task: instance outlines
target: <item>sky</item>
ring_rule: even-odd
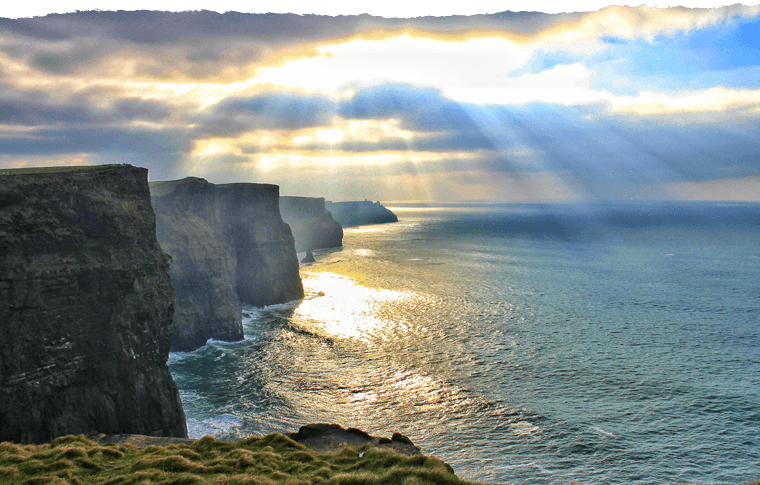
[[[0,7],[0,168],[125,163],[148,168],[151,181],[197,176],[216,183],[247,182],[278,184],[282,195],[316,196],[333,200],[530,202],[596,200],[699,200],[760,201],[760,6],[692,2],[683,8],[661,4],[610,6],[602,2],[469,2],[455,10],[391,1],[372,6],[333,2],[253,2],[257,7],[223,0],[213,4],[185,2],[99,2],[81,0],[56,11],[34,1]]]

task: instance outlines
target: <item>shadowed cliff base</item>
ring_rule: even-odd
[[[290,228],[281,218],[279,208],[279,187],[273,185],[244,183],[216,185],[199,178],[150,183],[150,188],[157,219],[157,235],[162,248],[173,257],[170,272],[177,303],[174,318],[174,333],[170,341],[171,351],[191,351],[204,345],[210,339],[233,341],[242,340],[241,304],[264,306],[303,298],[303,293],[294,241]]]
[[[159,246],[155,236],[155,219],[150,202],[146,169],[124,166],[77,167],[8,171],[0,176],[0,387],[0,440],[40,444],[61,435],[96,432],[133,433],[162,436],[187,436],[187,428],[178,391],[166,364],[169,350],[168,341],[174,307],[174,295],[169,276],[169,259]]]
[[[342,227],[348,227],[360,225],[398,222],[397,216],[391,211],[380,204],[380,202],[364,201],[334,202],[326,201],[326,207],[334,219],[339,222]]]

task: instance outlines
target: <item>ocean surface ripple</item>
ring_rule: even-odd
[[[171,353],[169,366],[181,390],[191,436],[210,434],[225,439],[296,430],[308,422],[333,422],[385,436],[399,430],[424,450],[445,460],[464,478],[497,483],[740,483],[760,479],[760,246],[760,205],[754,204],[639,204],[394,207],[400,223],[345,229],[344,248],[315,252],[317,263],[300,267],[307,297],[282,305],[245,309],[245,341],[233,343],[211,341],[195,353]]]

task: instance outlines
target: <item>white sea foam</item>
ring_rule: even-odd
[[[228,414],[224,414],[219,416],[203,419],[187,418],[188,434],[190,438],[200,438],[206,435],[217,436],[226,434],[243,424],[243,420],[235,415]]]
[[[590,430],[598,434],[600,434],[604,436],[612,438],[616,438],[617,437],[613,434],[600,428],[595,426],[590,426]]]

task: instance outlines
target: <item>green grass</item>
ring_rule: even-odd
[[[88,484],[111,485],[151,484],[192,485],[196,484],[295,485],[319,484],[340,485],[421,485],[425,484],[450,485],[474,483],[458,479],[449,466],[436,458],[423,456],[404,456],[384,447],[347,447],[338,452],[326,454],[316,452],[279,433],[275,433],[260,438],[254,437],[231,443],[223,442],[207,436],[191,445],[179,444],[164,447],[152,446],[140,449],[130,444],[117,444],[100,445],[83,437],[65,436],[43,445],[19,445],[0,442],[0,484]]]

